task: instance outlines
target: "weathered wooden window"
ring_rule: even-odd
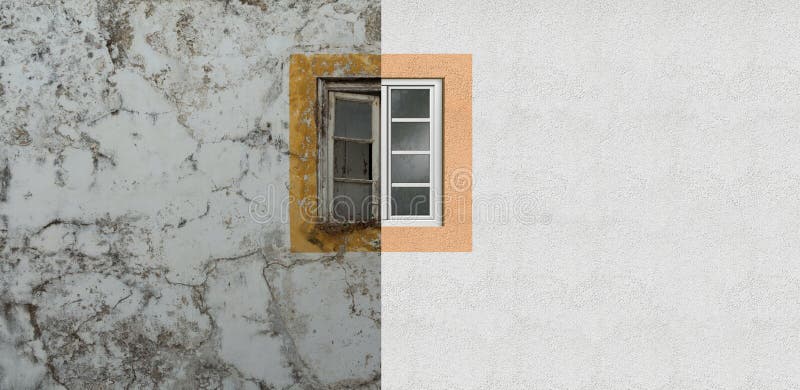
[[[360,222],[378,220],[380,208],[380,83],[374,79],[320,79],[318,86],[320,112],[319,161],[318,159],[319,216],[325,221],[331,223]]]
[[[381,138],[383,155],[381,159],[382,175],[385,179],[382,185],[383,198],[381,203],[382,225],[391,226],[441,226],[442,220],[442,151],[441,121],[442,117],[442,99],[441,95],[442,83],[440,79],[383,79],[382,83],[381,98],[383,102],[381,113]]]

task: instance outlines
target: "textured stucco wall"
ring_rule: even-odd
[[[797,2],[462,1],[415,2],[384,0],[382,4],[382,49],[384,53],[473,53],[474,242],[472,254],[383,254],[383,384],[386,389],[555,388],[800,388],[800,248],[798,232],[800,221],[800,34]]]
[[[380,377],[380,254],[291,255],[288,250],[288,62],[290,53],[379,53],[379,2],[372,0],[320,1],[146,1],[0,1],[0,388],[216,388],[375,388]]]
[[[440,79],[442,84],[442,102],[441,129],[441,195],[442,226],[432,227],[384,226],[381,230],[381,251],[386,252],[470,252],[472,248],[472,175],[472,57],[467,54],[383,54],[381,61],[381,77],[396,79],[420,78]]]

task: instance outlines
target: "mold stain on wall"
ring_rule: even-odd
[[[380,7],[375,0],[317,1],[99,1],[65,0],[59,3],[28,1],[0,3],[0,388],[226,388],[323,389],[378,388],[380,379],[380,254],[353,252],[355,245],[330,253],[292,254],[292,234],[282,199],[289,199],[289,171],[294,149],[289,130],[289,60],[292,53],[380,53]],[[252,218],[250,209],[266,197],[267,218]]]
[[[293,252],[329,252],[344,248],[348,251],[380,252],[380,227],[369,223],[342,224],[333,226],[315,222],[317,211],[317,147],[318,143],[317,106],[317,78],[322,77],[380,77],[380,55],[370,54],[326,54],[308,55],[296,54],[291,57],[290,72],[290,143],[291,147],[290,176],[290,202],[289,209],[291,225],[291,248]]]

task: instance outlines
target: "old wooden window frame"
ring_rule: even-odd
[[[381,161],[380,100],[381,83],[379,78],[352,77],[342,78],[331,78],[319,77],[317,81],[317,115],[319,127],[318,148],[318,216],[324,223],[344,223],[380,221]],[[334,161],[333,156],[335,125],[334,116],[336,98],[377,102],[377,108],[373,107],[372,142],[372,166],[371,179],[365,180],[338,178],[334,178],[333,167]],[[333,193],[334,181],[368,183],[372,184],[372,219],[365,221],[347,221],[335,220],[332,215]]]
[[[384,179],[381,183],[381,204],[382,226],[435,227],[442,226],[442,103],[442,79],[381,79],[381,163],[382,175]],[[393,183],[391,176],[391,156],[395,154],[429,154],[430,169],[429,182],[425,183]],[[393,89],[429,89],[429,118],[391,118],[391,94]],[[394,151],[391,142],[392,123],[401,122],[429,122],[430,148],[427,153],[418,151]],[[429,215],[425,216],[411,215],[392,215],[391,206],[392,202],[391,198],[392,188],[409,187],[429,187]]]

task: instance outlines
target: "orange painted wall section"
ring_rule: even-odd
[[[424,54],[416,55],[394,54],[382,54],[381,59],[381,78],[443,78],[443,223],[441,227],[382,227],[381,232],[381,251],[390,252],[468,252],[472,250],[472,56],[461,54]]]

